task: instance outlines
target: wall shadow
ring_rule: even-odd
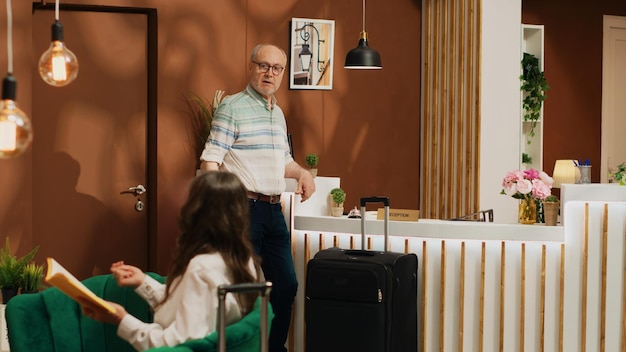
[[[46,168],[43,174],[38,175],[40,180],[37,192],[33,195],[34,217],[34,245],[41,246],[37,256],[42,260],[49,256],[54,258],[79,279],[83,279],[93,275],[107,273],[111,262],[117,259],[116,247],[121,245],[117,243],[110,243],[112,239],[111,234],[118,234],[122,232],[125,226],[122,220],[102,202],[93,196],[76,190],[81,171],[80,164],[70,155],[64,152],[55,152],[49,155],[48,162],[55,167]]]

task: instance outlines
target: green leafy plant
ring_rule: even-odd
[[[19,289],[22,282],[22,274],[27,264],[31,262],[40,247],[38,245],[25,255],[19,258],[11,254],[10,248],[9,237],[7,237],[4,249],[0,250],[0,288],[7,289]]]
[[[532,158],[529,154],[525,153],[522,153],[522,163],[525,164],[531,164],[532,162]]]
[[[340,188],[333,188],[330,192],[333,203],[335,203],[336,206],[340,206],[340,204],[344,203],[346,198],[346,194],[344,190]]]
[[[212,101],[208,101],[194,93],[189,94],[185,100],[189,109],[191,120],[191,128],[192,132],[189,137],[192,145],[196,153],[196,157],[199,159],[209,135],[212,121],[215,111],[224,98],[225,91],[221,90],[216,90]]]
[[[22,275],[21,282],[21,286],[22,292],[29,292],[38,291],[41,285],[41,282],[44,276],[44,269],[43,265],[37,265],[33,263],[28,263],[24,268]]]
[[[617,166],[617,171],[611,175],[615,178],[615,179],[621,186],[626,185],[626,163],[622,163]]]
[[[548,203],[554,203],[559,202],[558,198],[554,195],[548,195],[543,201],[543,202]]]
[[[318,164],[319,159],[318,155],[314,153],[309,153],[311,154],[306,155],[305,159],[305,163],[311,168],[315,168]]]
[[[529,132],[529,137],[534,137],[536,125],[541,116],[541,108],[544,101],[547,97],[545,93],[550,88],[540,67],[538,58],[530,53],[524,53],[521,63],[522,69],[522,75],[519,77],[522,82],[521,89],[524,93],[522,103],[522,107],[524,111],[523,117],[524,121],[532,122]],[[527,143],[531,144],[530,138]]]

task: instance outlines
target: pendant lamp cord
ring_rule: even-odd
[[[365,24],[365,14],[366,4],[365,6],[366,1],[364,0],[363,1],[363,12],[362,10],[363,18],[362,20],[363,24],[363,32],[367,31],[364,29],[366,29]]]
[[[12,11],[11,0],[6,0],[7,14],[7,43],[8,65],[8,74],[12,75],[13,69],[13,55],[12,32]]]
[[[55,20],[58,21],[59,21],[59,0],[56,0],[55,5]]]

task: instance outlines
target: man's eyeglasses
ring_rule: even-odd
[[[283,72],[284,68],[284,67],[276,65],[272,66],[269,65],[265,63],[261,63],[253,61],[251,62],[257,65],[258,65],[258,70],[263,73],[267,73],[270,69],[271,67],[273,75],[279,75]]]

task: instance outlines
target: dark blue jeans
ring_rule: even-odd
[[[275,316],[272,322],[269,340],[269,352],[286,352],[285,344],[289,330],[292,308],[298,285],[293,262],[291,247],[291,238],[281,208],[281,204],[271,204],[259,201],[249,200],[251,241],[257,254],[262,257],[262,267],[265,278],[274,284],[270,296],[270,301]]]

